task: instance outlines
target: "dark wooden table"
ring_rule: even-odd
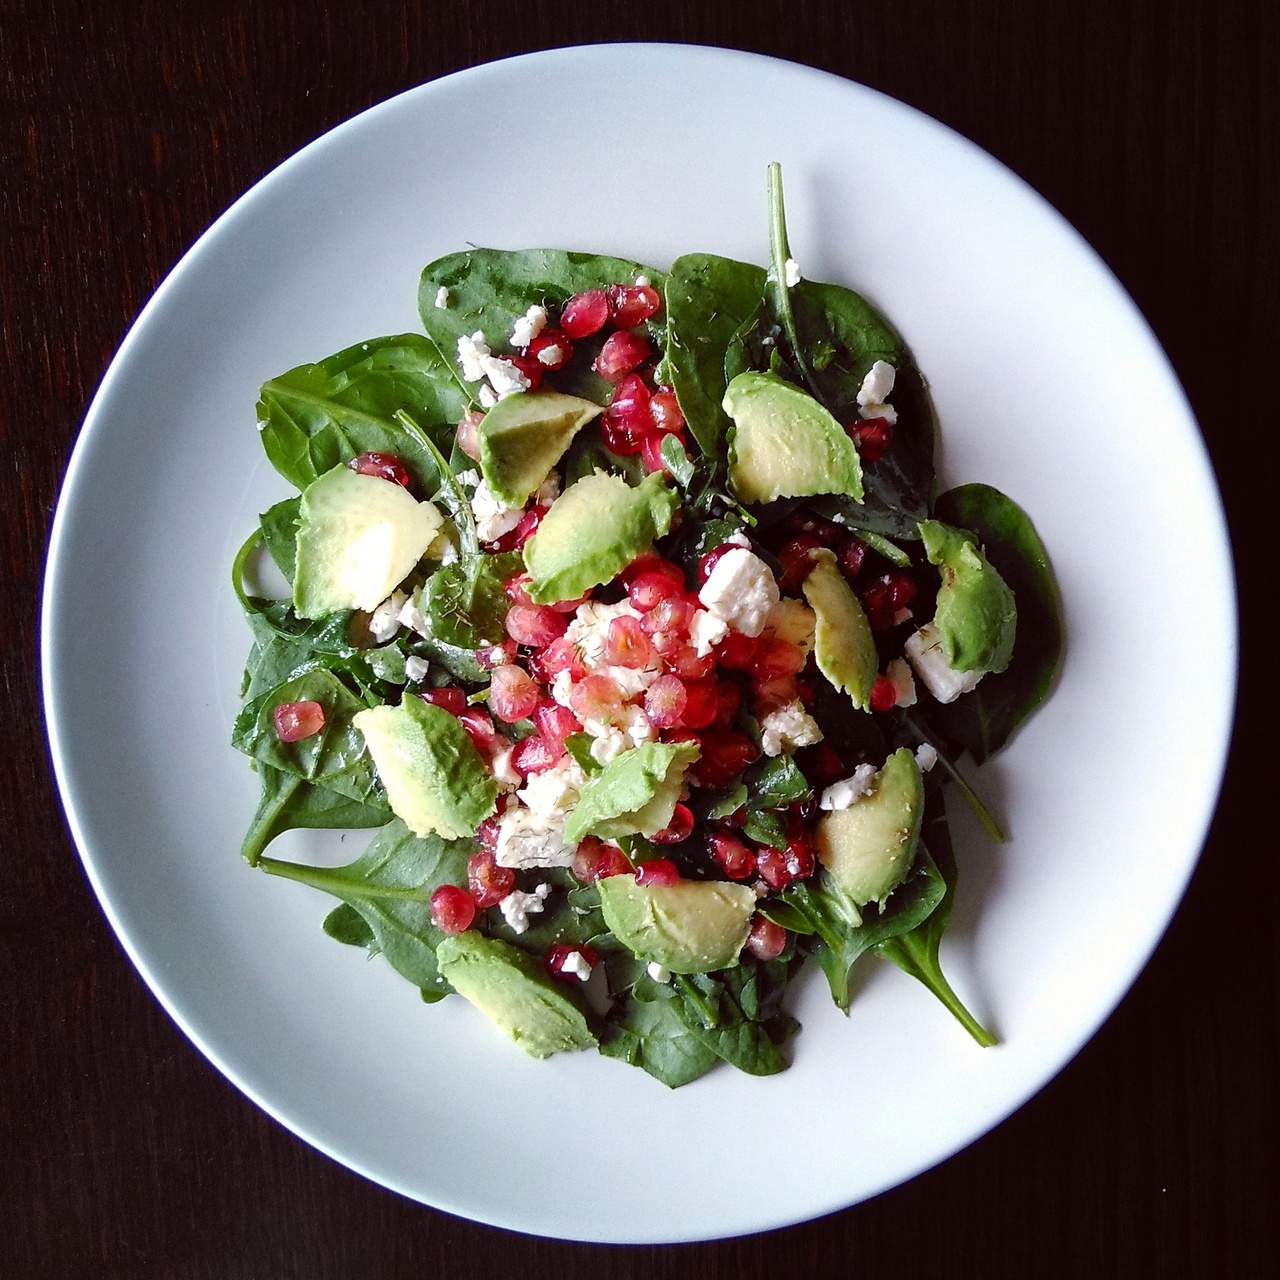
[[[834,0],[584,6],[503,0],[319,4],[0,0],[0,299],[6,369],[0,380],[0,564],[4,630],[0,788],[0,1277],[103,1277],[679,1276],[1110,1277],[1257,1277],[1280,1275],[1277,1200],[1277,876],[1270,771],[1276,631],[1264,631],[1262,585],[1272,583],[1277,351],[1280,341],[1280,23],[1267,0],[980,0],[847,6]],[[1145,974],[1095,1040],[1032,1102],[973,1148],[867,1205],[772,1235],[697,1246],[622,1249],[533,1240],[456,1220],[384,1192],[303,1145],[241,1097],[175,1029],[123,955],[93,897],[63,823],[43,741],[37,666],[37,603],[49,524],[65,462],[98,379],[150,292],[219,212],[279,161],[333,125],[404,88],[476,63],[554,44],[655,38],[744,47],[823,67],[896,95],[971,136],[1044,193],[1099,250],[1144,310],[1188,390],[1221,478],[1241,577],[1244,639],[1239,727],[1218,817],[1188,896]],[[803,1176],[803,1154],[787,1148],[785,1116],[762,1128],[760,1197],[775,1179]],[[1093,429],[1083,398],[1078,430]]]

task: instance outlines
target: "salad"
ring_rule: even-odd
[[[957,879],[943,796],[949,782],[998,840],[1000,829],[960,770],[995,753],[1049,692],[1061,655],[1060,609],[1047,556],[1026,514],[993,487],[970,484],[938,495],[933,462],[937,426],[925,382],[898,334],[868,302],[845,287],[806,280],[788,245],[779,166],[769,166],[769,267],[689,253],[665,271],[619,258],[554,250],[456,252],[426,266],[418,289],[423,332],[372,339],[266,382],[257,409],[262,442],[273,465],[299,492],[268,509],[236,558],[233,580],[253,634],[233,740],[258,770],[263,791],[242,849],[249,864],[333,895],[324,928],[333,939],[381,955],[431,1003],[456,992],[534,1057],[594,1047],[678,1087],[724,1061],[755,1075],[782,1071],[797,1023],[784,1006],[788,984],[812,960],[843,1011],[851,1004],[850,970],[868,951],[899,966],[933,992],[981,1045],[995,1042],[951,990],[938,961]],[[267,855],[273,839],[294,828],[378,828],[362,855],[344,867],[309,866]],[[289,583],[283,599],[249,590],[265,555]]]

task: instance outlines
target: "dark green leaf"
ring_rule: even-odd
[[[257,767],[262,784],[260,801],[242,846],[242,854],[251,865],[256,864],[264,849],[280,834],[291,829],[356,829],[383,826],[391,814],[383,803],[363,803],[307,782],[297,774],[259,763]]]
[[[482,646],[500,643],[505,637],[505,620],[510,604],[503,585],[524,567],[517,553],[472,556],[437,569],[426,582],[416,600],[418,610],[429,625],[433,637],[444,644],[474,650]]]
[[[300,496],[295,496],[275,504],[259,518],[266,548],[273,561],[287,580],[292,584],[296,554],[296,535],[299,519]]]
[[[344,901],[336,907],[325,917],[322,927],[327,935],[345,944],[377,951],[376,936],[362,915]]]
[[[790,754],[783,754],[776,757],[763,759],[748,769],[743,778],[746,785],[750,802],[755,806],[767,809],[781,809],[808,799],[812,793],[809,783]]]
[[[679,1087],[703,1075],[719,1062],[718,1055],[699,1040],[678,1017],[671,1001],[662,999],[647,1001],[628,995],[617,1013],[610,1018],[600,1044],[600,1053],[641,1068],[671,1088]]]

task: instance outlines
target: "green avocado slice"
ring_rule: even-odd
[[[548,390],[537,390],[506,396],[489,410],[479,427],[480,466],[487,485],[498,500],[511,507],[523,507],[563,455],[578,431],[603,411],[602,406],[585,399]]]
[[[398,705],[382,704],[356,713],[351,721],[362,733],[386,791],[391,810],[419,837],[435,833],[449,840],[474,835],[480,823],[494,812],[498,790],[494,777],[459,721],[447,711],[409,695]]]
[[[340,609],[373,610],[396,588],[422,557],[443,523],[443,516],[431,502],[418,502],[402,485],[338,465],[317,478],[303,492],[299,508],[294,579],[294,607],[300,618],[317,618]]]
[[[718,881],[682,880],[671,886],[639,886],[634,875],[616,875],[597,882],[604,919],[613,935],[640,959],[655,962],[676,973],[702,973],[735,966],[750,929],[756,901],[754,892],[744,885]]]
[[[846,495],[859,503],[863,498],[862,470],[856,447],[839,422],[817,400],[793,384],[772,374],[749,372],[736,375],[728,385],[722,407],[734,423],[729,450],[729,480],[736,497],[744,503],[770,502],[780,498],[832,494]]]
[[[819,860],[840,890],[859,908],[873,901],[881,904],[906,876],[913,861],[920,833],[924,807],[923,777],[911,749],[903,747],[891,754],[872,782],[871,792],[858,798],[849,808],[829,813],[818,822],[816,833]]]
[[[1016,632],[1016,606],[1014,595],[999,572],[990,564],[970,533],[930,519],[919,525],[926,556],[942,570],[942,583],[937,596],[934,620],[948,665],[955,671],[998,673],[1007,669],[1012,654]]]
[[[454,989],[533,1057],[543,1059],[557,1052],[583,1050],[598,1044],[580,1009],[544,977],[537,960],[507,943],[469,931],[442,939],[435,949],[439,971]]]
[[[669,826],[683,786],[685,771],[700,755],[698,744],[691,742],[666,744],[649,742],[624,752],[587,780],[580,790],[579,802],[565,824],[565,840],[572,845],[590,833],[602,839],[615,839],[623,835],[638,834],[649,837]]]
[[[878,673],[878,655],[872,631],[861,604],[839,569],[834,553],[824,547],[811,553],[815,564],[803,584],[803,592],[816,617],[814,656],[820,671],[836,689],[846,692],[857,709],[869,710],[871,690]]]
[[[522,551],[531,580],[526,592],[535,603],[547,604],[576,599],[592,587],[613,580],[625,567],[651,547],[655,539],[667,533],[679,500],[658,473],[650,474],[634,489],[620,476],[598,471],[575,482],[555,501]]]

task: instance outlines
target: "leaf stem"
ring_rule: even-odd
[[[443,455],[419,424],[403,409],[398,409],[394,415],[395,419],[431,457],[439,475],[440,485],[436,495],[448,509],[458,531],[461,556],[470,561],[478,556],[480,551],[478,535],[472,510],[466,496]]]
[[[916,718],[908,713],[903,713],[903,720],[915,733],[921,742],[933,746],[937,752],[938,759],[992,840],[1002,845],[1008,838],[998,822],[974,789],[935,739]]]
[[[300,864],[262,856],[256,864],[267,873],[308,885],[344,899],[355,897],[371,900],[384,899],[425,902],[430,901],[431,891],[428,887],[415,888],[372,884],[367,881],[355,881],[342,874],[343,868],[333,869]]]
[[[818,389],[802,350],[791,303],[790,291],[786,278],[786,264],[791,258],[786,228],[781,166],[779,162],[771,162],[767,169],[770,222],[770,249],[771,265],[768,278],[772,286],[776,311],[791,347],[798,368],[813,395],[818,398]]]

